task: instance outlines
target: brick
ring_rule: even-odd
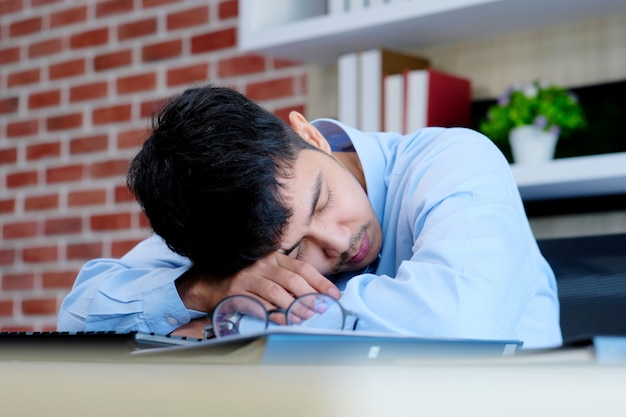
[[[4,164],[8,165],[17,162],[17,149],[15,148],[7,148],[3,149],[0,149],[0,165]]]
[[[96,17],[99,18],[115,15],[124,14],[133,11],[133,0],[107,0],[101,2],[96,5]]]
[[[74,270],[70,270],[68,271],[60,271],[42,272],[42,286],[44,289],[61,288],[71,288],[79,272]]]
[[[19,104],[19,98],[17,97],[9,97],[7,98],[0,98],[0,114],[6,114],[13,113],[17,112]]]
[[[290,77],[283,78],[259,82],[248,84],[246,90],[246,94],[251,100],[256,101],[272,99],[283,97],[288,97],[294,95],[294,78]]]
[[[103,71],[121,67],[131,65],[132,63],[132,50],[124,50],[121,51],[99,55],[94,58],[94,67],[95,71]]]
[[[24,207],[25,211],[34,211],[55,209],[58,208],[59,202],[59,194],[50,194],[48,195],[30,196],[26,197],[24,203]]]
[[[85,74],[86,64],[84,59],[76,59],[74,60],[68,61],[57,64],[51,65],[49,68],[49,75],[52,80],[56,79],[65,78],[81,75]]]
[[[7,223],[2,227],[3,239],[7,240],[12,239],[17,239],[28,238],[37,236],[38,228],[38,223],[35,221],[27,221],[23,222]]]
[[[223,20],[238,17],[238,0],[227,0],[229,1],[224,1],[219,4],[218,15],[220,20]]]
[[[198,25],[203,25],[209,22],[209,11],[208,7],[204,6],[173,13],[167,16],[167,30],[173,30],[180,29]]]
[[[51,183],[72,182],[82,180],[84,175],[84,166],[76,164],[67,166],[55,167],[46,169],[46,183],[51,184]]]
[[[42,17],[34,17],[31,18],[15,22],[9,25],[9,37],[15,37],[27,35],[38,32],[42,30]]]
[[[165,102],[164,98],[163,100],[152,100],[145,102],[141,103],[141,108],[140,117],[143,119],[151,117],[155,113],[162,107]]]
[[[30,120],[26,120],[22,121],[12,122],[7,125],[7,137],[17,137],[37,134],[39,130],[39,121],[35,119]]]
[[[28,98],[28,109],[34,109],[59,105],[61,101],[61,90],[55,90],[40,92],[31,94]]]
[[[34,288],[35,281],[35,277],[33,273],[23,273],[19,274],[3,274],[2,279],[2,291],[21,290],[26,290]]]
[[[38,7],[45,6],[62,2],[63,0],[31,0],[31,5],[34,7]]]
[[[109,41],[109,28],[99,28],[98,29],[94,29],[73,35],[70,38],[70,48],[74,49],[85,48],[105,44]]]
[[[130,191],[127,186],[116,186],[114,192],[114,199],[115,203],[121,203],[132,202],[136,201],[134,196]]]
[[[108,147],[108,135],[95,135],[93,136],[79,137],[75,138],[70,141],[70,155],[90,153],[94,152],[105,151]]]
[[[13,309],[14,307],[13,300],[0,300],[0,316],[7,317],[9,317],[13,315]],[[2,331],[5,331],[3,326]]]
[[[11,173],[7,174],[6,179],[6,183],[8,188],[17,188],[29,186],[36,185],[38,181],[38,176],[37,171],[22,171],[24,172]]]
[[[151,225],[148,218],[147,217],[143,211],[141,212],[136,214],[137,219],[138,218],[137,222],[139,223],[140,227],[144,229],[149,230],[151,229]]]
[[[115,105],[106,107],[98,108],[93,111],[92,117],[93,123],[97,125],[102,124],[119,122],[131,120],[131,104],[119,104]]]
[[[99,258],[103,256],[103,247],[102,243],[98,242],[92,243],[83,243],[77,244],[72,244],[67,246],[67,252],[66,250],[68,260],[87,260],[92,259]]]
[[[50,24],[51,28],[55,28],[61,26],[65,26],[83,22],[85,22],[87,18],[87,6],[81,6],[69,9],[68,9],[53,13],[51,13],[50,18]]]
[[[120,160],[114,160],[97,163],[92,164],[90,168],[90,178],[97,178],[116,177],[125,176],[128,170],[129,162],[127,159],[122,159]]]
[[[135,130],[122,131],[118,133],[117,138],[117,148],[120,149],[134,148],[138,147],[144,143],[149,133],[149,129],[133,129]]]
[[[113,241],[111,245],[111,256],[115,258],[119,258],[128,252],[138,244],[142,239],[135,239],[132,240]]]
[[[182,40],[169,40],[171,41],[161,42],[156,44],[148,45],[142,48],[142,62],[154,62],[181,56],[182,52]]]
[[[179,3],[182,0],[142,0],[142,7],[144,8],[148,8],[161,6],[169,4]]]
[[[205,62],[200,64],[192,65],[184,67],[172,69],[166,72],[167,86],[175,86],[188,84],[196,82],[202,82],[206,81],[208,77],[209,65]]]
[[[56,314],[57,310],[57,303],[55,298],[36,298],[32,299],[26,299],[22,301],[21,308],[24,315],[45,315]]]
[[[126,213],[116,213],[110,214],[96,215],[92,216],[90,222],[90,226],[92,231],[106,231],[115,230],[126,229],[130,228],[131,224],[131,217],[130,213],[124,212]]]
[[[266,71],[265,57],[258,55],[250,54],[248,55],[238,56],[220,61],[218,65],[218,75],[225,78],[227,77],[240,76],[246,74],[258,73]]]
[[[12,63],[20,61],[20,47],[12,47],[10,48],[0,49],[0,65]]]
[[[22,0],[3,0],[0,4],[0,16],[3,15],[14,13],[22,10],[23,7]]]
[[[29,161],[36,160],[40,160],[46,158],[50,158],[59,157],[61,154],[61,142],[48,142],[46,143],[40,143],[27,146],[26,151],[26,159]]]
[[[74,113],[70,114],[66,114],[58,116],[49,117],[46,121],[46,127],[48,131],[56,131],[70,129],[74,128],[81,127],[83,122],[83,118],[81,113]]]
[[[276,109],[274,112],[275,115],[281,119],[286,122],[289,122],[288,116],[290,112],[295,110],[302,114],[306,114],[306,108],[302,105],[295,105],[297,106],[292,106],[285,108]]]
[[[26,70],[20,71],[10,74],[7,79],[7,83],[8,87],[12,87],[29,84],[38,83],[40,80],[40,69],[30,69]]]
[[[11,265],[15,263],[16,255],[16,253],[14,249],[0,249],[0,265]]]
[[[41,246],[39,247],[34,247],[24,248],[22,252],[22,257],[24,262],[31,263],[54,262],[58,260],[58,250],[57,246]]]
[[[131,39],[144,36],[152,35],[157,32],[157,22],[156,18],[150,18],[122,24],[118,27],[118,40],[122,41],[124,40]]]
[[[127,130],[117,133],[117,149],[137,148],[143,144],[148,136],[148,129],[135,129],[131,130]]]
[[[209,52],[229,48],[235,47],[237,43],[236,28],[230,28],[192,37],[191,42],[191,52],[194,54]]]
[[[0,200],[0,213],[13,213],[15,209],[15,199],[11,198],[12,199]]]
[[[63,41],[60,39],[49,39],[44,41],[43,41],[32,44],[28,47],[28,54],[29,58],[35,58],[44,56],[51,55],[61,52],[63,49]]]
[[[69,95],[70,102],[75,102],[79,101],[92,100],[107,97],[108,87],[106,80],[101,82],[97,82],[86,84],[74,86],[70,88]]]
[[[66,218],[49,219],[44,222],[44,233],[46,236],[53,235],[64,235],[82,233],[82,219],[79,217],[68,217]]]
[[[273,67],[277,69],[281,69],[286,68],[298,66],[302,65],[302,63],[298,61],[290,60],[286,59],[274,58],[273,61]]]
[[[68,205],[71,207],[80,207],[85,206],[104,205],[106,202],[106,190],[102,189],[93,189],[88,190],[76,191],[71,191],[68,195]]]
[[[134,93],[142,91],[150,90],[154,90],[156,86],[156,73],[147,73],[145,74],[138,74],[125,77],[120,77],[117,81],[117,94],[127,94]]]

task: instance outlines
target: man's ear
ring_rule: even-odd
[[[329,143],[319,131],[319,130],[306,120],[306,118],[300,113],[296,111],[291,111],[289,114],[289,121],[293,129],[305,140],[311,144],[319,148],[323,151],[330,154],[331,150]]]

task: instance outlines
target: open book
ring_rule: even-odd
[[[189,363],[255,364],[304,364],[327,365],[331,364],[352,365],[377,364],[397,364],[416,360],[480,357],[499,357],[513,354],[521,348],[523,342],[514,340],[437,339],[408,336],[359,332],[307,330],[295,327],[275,327],[262,332],[246,335],[231,336],[220,339],[212,339],[187,345],[138,350],[131,353],[129,359],[133,361]]]

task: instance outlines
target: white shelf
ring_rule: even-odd
[[[542,200],[561,198],[594,196],[626,193],[626,152],[613,153],[578,157],[556,159],[548,163],[533,165],[511,165],[512,170],[522,197],[525,201]]]
[[[626,12],[626,1],[618,0],[444,0],[433,1],[413,0],[387,0],[378,6],[372,6],[349,12],[327,14],[326,9],[326,0],[240,0],[239,47],[244,51],[250,51],[323,65],[333,64],[338,55],[346,52],[381,47],[396,49],[413,49],[445,43],[464,41],[469,39],[528,30],[551,25],[619,13]]]

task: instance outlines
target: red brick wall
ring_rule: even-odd
[[[305,110],[305,68],[299,64],[257,55],[244,54],[237,50],[237,0],[0,0],[0,331],[45,331],[55,329],[57,309],[72,285],[77,272],[86,260],[98,257],[119,257],[149,233],[146,220],[125,186],[124,177],[129,159],[144,139],[151,109],[161,100],[189,85],[210,81],[234,87],[282,117],[291,109]]]

